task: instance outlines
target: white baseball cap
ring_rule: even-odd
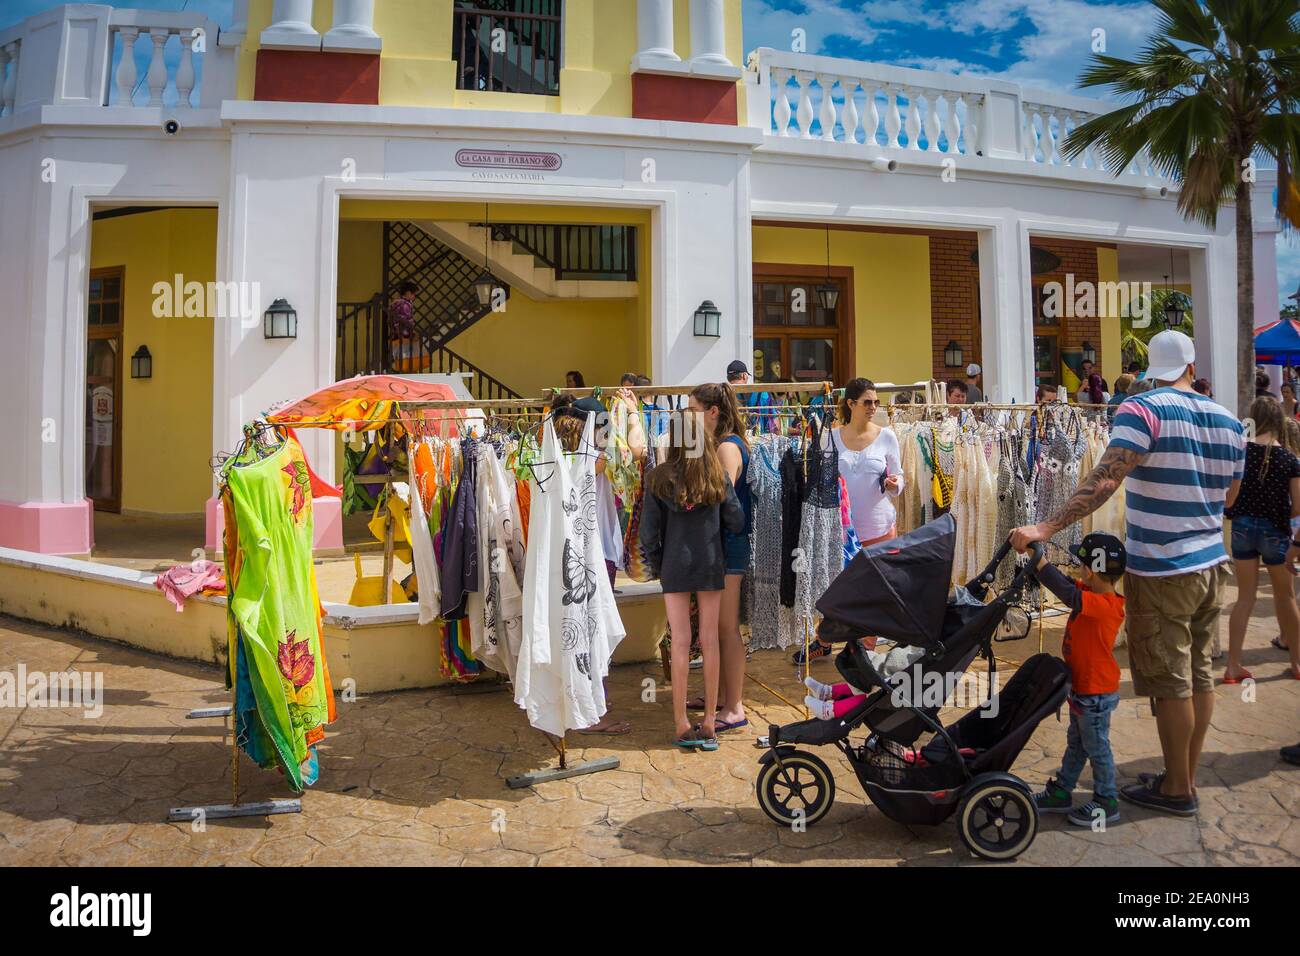
[[[981,374],[982,370],[980,364],[972,363],[967,366],[966,372],[968,377],[973,377]]]
[[[1148,344],[1148,366],[1147,377],[1159,382],[1170,382],[1178,380],[1195,361],[1195,352],[1193,340],[1182,332],[1175,330],[1165,330],[1153,337]]]

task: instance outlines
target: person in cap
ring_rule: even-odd
[[[967,395],[967,402],[971,404],[983,403],[985,399],[982,389],[982,367],[976,363],[972,363],[967,366],[966,373]]]
[[[1097,510],[1127,481],[1126,571],[1123,585],[1127,603],[1129,660],[1135,694],[1151,699],[1166,769],[1120,789],[1121,798],[1144,807],[1183,816],[1197,813],[1196,771],[1214,710],[1214,681],[1211,657],[1228,571],[1223,532],[1224,499],[1237,493],[1244,470],[1245,442],[1243,425],[1226,409],[1194,391],[1195,353],[1192,339],[1177,330],[1165,330],[1149,342],[1147,378],[1159,386],[1130,397],[1117,411],[1108,448],[1096,468],[1082,480],[1062,509],[1038,524],[1013,530],[1012,545],[1022,552],[1035,542],[1044,541]],[[1300,548],[1292,547],[1287,562],[1300,559]]]
[[[761,432],[773,431],[775,415],[771,407],[773,403],[771,394],[765,391],[737,393],[737,399],[746,413],[746,417],[750,426]],[[733,387],[750,384],[751,379],[749,368],[743,360],[734,360],[727,366],[727,383]]]
[[[1124,616],[1125,599],[1115,589],[1126,568],[1127,556],[1123,544],[1115,535],[1095,532],[1085,536],[1073,555],[1081,563],[1078,583],[1065,576],[1043,556],[1037,568],[1037,577],[1070,611],[1063,642],[1063,656],[1071,672],[1067,748],[1056,774],[1034,798],[1040,812],[1068,813],[1068,822],[1089,828],[1099,819],[1108,824],[1119,821],[1117,774],[1109,740],[1110,717],[1119,704],[1120,669],[1112,651]],[[1073,805],[1072,792],[1086,763],[1092,764],[1093,792],[1091,799],[1077,807]]]

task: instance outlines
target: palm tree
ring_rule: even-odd
[[[1108,87],[1127,104],[1078,126],[1065,140],[1064,154],[1072,160],[1096,143],[1105,165],[1119,176],[1144,149],[1159,173],[1181,183],[1177,207],[1184,216],[1213,227],[1222,204],[1235,203],[1238,298],[1238,410],[1246,408],[1254,393],[1254,296],[1252,192],[1254,163],[1270,158],[1278,169],[1277,209],[1285,224],[1300,225],[1300,191],[1291,177],[1300,161],[1300,122],[1295,114],[1300,92],[1300,0],[1151,0],[1158,11],[1154,32],[1135,61],[1096,54],[1079,79],[1082,87]]]
[[[1165,329],[1164,317],[1166,305],[1175,298],[1184,311],[1182,322],[1177,329],[1190,336],[1193,332],[1193,311],[1187,296],[1179,290],[1166,287],[1156,288],[1121,311],[1121,351],[1125,368],[1133,361],[1146,363],[1149,342],[1154,335]]]

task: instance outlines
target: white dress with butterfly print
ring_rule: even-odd
[[[544,426],[539,464],[534,465],[523,598],[523,631],[514,684],[516,703],[527,712],[531,726],[556,736],[597,723],[607,711],[603,683],[612,653],[625,634],[605,568],[597,515],[598,500],[593,442],[595,416],[587,416],[580,454],[564,454],[549,420]]]

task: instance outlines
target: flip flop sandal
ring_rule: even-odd
[[[701,711],[705,710],[705,703],[703,697],[695,697],[687,700],[686,705],[686,710]]]
[[[747,718],[743,718],[736,722],[730,722],[715,718],[714,724],[716,733],[720,733],[748,726],[749,722]]]
[[[1243,683],[1246,680],[1254,680],[1253,675],[1247,670],[1243,668],[1238,677],[1232,678],[1224,676],[1220,682],[1225,685],[1235,685]]]
[[[693,750],[703,748],[703,741],[698,734],[696,730],[692,729],[686,733],[673,739],[672,744],[676,747],[687,750]]]
[[[631,725],[624,721],[616,721],[601,729],[589,728],[577,730],[579,734],[595,736],[621,736],[630,733],[632,729]]]
[[[1271,646],[1278,650],[1287,651],[1289,650],[1288,646],[1282,642],[1280,635],[1274,637],[1271,641]]]
[[[693,732],[699,742],[699,749],[708,752],[718,751],[720,745],[716,735],[708,736],[701,730],[697,728]]]

